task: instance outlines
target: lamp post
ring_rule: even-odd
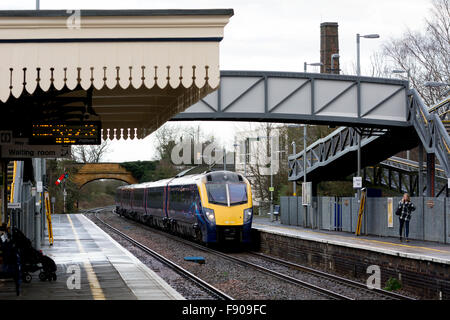
[[[296,196],[296,181],[293,181],[293,196]],[[296,151],[296,145],[295,141],[292,142],[293,150],[293,154],[295,157]]]
[[[372,34],[362,35],[362,36],[358,33],[356,34],[357,54],[357,76],[359,77],[361,76],[360,63],[360,38],[374,39],[380,37],[379,34]],[[361,133],[358,133],[358,138],[357,159],[357,176],[360,177],[361,175],[361,140],[362,136]],[[361,191],[359,188],[358,191],[358,201],[360,198]],[[358,103],[360,103],[359,100]]]
[[[410,74],[410,69],[404,70],[406,69],[395,69],[391,71],[392,73],[397,74],[401,74],[406,73],[407,75],[408,84],[408,88],[409,90]]]
[[[374,34],[362,35],[362,36],[358,33],[356,34],[357,52],[357,76],[360,76],[360,38],[374,39],[380,37],[379,34]]]
[[[274,189],[273,184],[273,166],[272,161],[273,157],[273,153],[281,153],[285,152],[284,150],[274,151],[272,150],[273,146],[272,140],[273,136],[270,137],[271,141],[271,148],[270,167],[271,182],[270,191],[270,207],[271,221],[274,221],[273,208],[273,193]]]
[[[307,178],[307,169],[307,155],[306,157],[307,142],[306,137],[307,139],[307,124],[304,124],[300,125],[289,125],[288,127],[292,128],[297,127],[303,127],[303,156],[303,168],[304,180],[303,178],[304,183],[302,187],[303,188],[307,187],[306,186]],[[309,206],[304,206],[305,214],[305,218],[307,222],[308,207]],[[296,181],[293,181],[293,183],[294,197],[296,194]],[[296,141],[292,142],[294,151],[294,156],[296,153],[295,146],[295,142]]]
[[[430,96],[431,94],[431,88],[436,88],[450,86],[450,83],[433,81],[428,81],[424,83],[424,86],[428,87],[430,91]],[[442,94],[438,96],[437,100],[439,101],[440,98],[446,96],[450,91],[450,89],[448,90]]]
[[[305,74],[307,71],[307,67],[308,65],[311,66],[321,66],[324,64],[320,62],[310,63],[304,62],[304,70]]]
[[[339,54],[335,53],[336,54],[332,54],[331,57],[331,62],[330,69],[331,73],[334,73],[335,69],[334,68],[334,60],[339,58],[340,56]],[[336,70],[339,71],[339,68]]]
[[[234,144],[233,143],[234,151],[234,170],[236,173],[237,169],[236,154],[236,148],[240,145],[236,143],[236,140]]]
[[[432,81],[428,81],[424,83],[425,86],[430,87],[437,87],[446,86],[450,86],[450,83],[440,82]]]
[[[401,74],[405,73],[407,74],[408,88],[409,90],[410,76],[410,69],[404,70],[406,69],[395,69],[391,71],[391,72],[395,74]],[[410,150],[407,150],[406,157],[407,155],[407,160],[410,160]]]

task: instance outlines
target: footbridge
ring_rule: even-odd
[[[440,169],[446,176],[450,176],[449,158],[450,142],[448,131],[450,124],[448,117],[448,97],[431,108],[426,107],[415,89],[409,90],[409,83],[403,80],[325,74],[255,71],[221,71],[219,89],[205,97],[184,111],[175,116],[170,120],[215,120],[276,122],[338,125],[342,126],[326,137],[317,141],[308,147],[305,156],[303,151],[289,157],[289,181],[301,181],[306,171],[307,179],[316,182],[343,179],[356,171],[358,144],[361,148],[361,167],[372,166],[384,161],[401,151],[408,150],[418,146],[427,154],[428,171],[430,177],[436,160]],[[426,182],[434,195],[434,174]],[[400,174],[399,190],[405,190]],[[302,167],[306,157],[306,168]],[[414,184],[420,184],[420,178]],[[427,188],[420,186],[421,191]]]
[[[444,125],[448,115],[449,98],[448,97],[433,107],[428,109],[423,103],[416,90],[412,89],[408,94],[408,112],[407,121],[409,126],[403,129],[395,128],[388,128],[380,130],[372,130],[344,127],[340,127],[326,137],[317,141],[308,147],[305,151],[289,156],[289,181],[297,181],[303,178],[305,173],[309,180],[316,182],[327,180],[340,180],[356,172],[358,140],[361,136],[361,167],[373,166],[381,162],[393,166],[393,161],[388,162],[384,160],[397,153],[419,146],[419,160],[423,158],[424,149],[427,155],[427,188],[422,185],[422,174],[418,175],[418,181],[409,181],[409,189],[413,190],[413,186],[417,183],[417,190],[428,190],[427,194],[434,194],[435,184],[435,160],[437,160],[441,179],[450,178],[450,139],[447,129]],[[423,172],[423,163],[419,161],[417,165],[410,163],[408,170],[415,166]],[[398,191],[406,191],[402,185],[401,173],[398,179]],[[397,176],[404,168],[397,167]],[[391,181],[386,184],[391,185]]]
[[[203,120],[262,121],[343,125],[350,126],[376,128],[392,128],[397,127],[404,128],[410,126],[408,102],[408,82],[403,80],[326,74],[259,71],[221,71],[219,89],[208,95],[184,111],[175,116],[170,120]]]

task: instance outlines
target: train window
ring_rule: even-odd
[[[207,183],[206,186],[209,202],[218,204],[222,204],[227,205],[228,203],[226,184]]]
[[[198,198],[198,190],[196,185],[187,185],[189,186],[172,187],[170,191],[170,208],[174,210],[181,211],[191,211],[193,207]]]
[[[143,206],[144,193],[144,189],[135,189],[133,193],[133,205],[136,206]]]
[[[212,203],[224,205],[233,205],[245,203],[247,202],[247,195],[246,184],[232,183],[227,184],[215,183],[207,183],[206,187],[208,195],[208,202]]]
[[[247,201],[247,188],[246,184],[228,184],[230,200],[230,204],[239,204],[246,203]]]
[[[163,206],[163,188],[152,188],[148,190],[147,199],[147,207],[152,208],[162,208]]]

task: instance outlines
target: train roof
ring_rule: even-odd
[[[199,174],[186,175],[181,177],[177,177],[160,180],[157,181],[147,182],[119,187],[119,189],[136,189],[158,187],[163,187],[167,185],[171,186],[192,184],[196,184],[202,180],[203,178],[207,178],[208,181],[219,181],[242,182],[248,181],[241,174],[230,171],[213,171],[211,172],[206,172]]]

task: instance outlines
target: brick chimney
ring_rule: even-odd
[[[334,22],[325,22],[320,24],[321,32],[320,59],[320,61],[322,64],[320,72],[323,73],[330,73],[339,74],[339,58],[335,58],[333,67],[335,71],[331,72],[331,58],[332,54],[339,53],[338,28],[338,23]]]

